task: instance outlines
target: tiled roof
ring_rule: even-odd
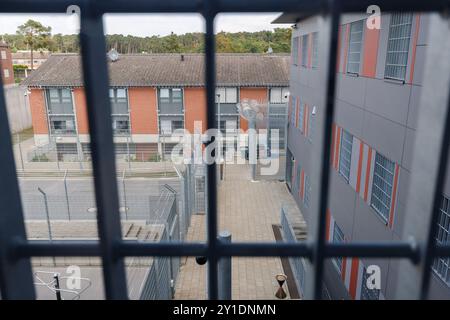
[[[132,54],[130,55],[120,55],[117,61],[108,63],[110,76],[110,86],[204,86],[204,79],[205,67],[203,54]],[[285,54],[217,54],[217,86],[288,86],[289,80],[289,56]],[[31,86],[83,86],[81,71],[81,60],[78,54],[54,54],[24,81],[22,85]]]

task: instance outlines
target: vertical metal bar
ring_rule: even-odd
[[[326,58],[327,62],[325,66],[327,71],[326,76],[325,114],[323,130],[321,166],[319,191],[319,202],[317,216],[316,230],[313,248],[312,262],[315,269],[314,273],[313,296],[314,299],[321,299],[322,284],[324,269],[324,262],[325,258],[324,254],[325,240],[326,211],[327,207],[329,190],[329,174],[330,152],[332,125],[334,113],[336,77],[335,69],[337,57],[337,51],[338,31],[341,8],[340,4],[340,0],[329,1],[329,11],[327,12],[329,20],[328,26],[329,28],[328,32],[330,37],[328,51]]]
[[[26,241],[25,227],[20,195],[16,172],[10,129],[8,119],[2,80],[0,75],[0,164],[1,168],[0,181],[0,278],[1,299],[35,299],[35,295],[31,265],[29,258],[24,258],[18,259],[14,257],[12,252],[15,241]]]
[[[437,14],[429,14],[427,46],[427,55],[424,62],[421,92],[418,105],[417,124],[415,132],[411,166],[406,201],[403,235],[403,240],[413,239],[421,253],[420,260],[415,265],[408,261],[400,260],[396,292],[396,299],[427,299],[430,282],[431,268],[436,251],[435,242],[437,219],[439,212],[439,201],[445,176],[445,169],[448,163],[449,125],[449,115],[450,61],[447,56],[450,51],[450,43],[448,39],[448,34],[441,31],[448,29],[448,18]]]
[[[207,170],[206,189],[208,190],[207,207],[207,232],[208,254],[208,297],[212,300],[217,300],[218,296],[218,283],[216,247],[217,247],[217,199],[216,164],[215,161],[207,165]],[[205,2],[204,17],[206,26],[205,43],[205,70],[206,72],[205,77],[207,97],[206,122],[206,129],[217,128],[215,118],[215,49],[214,24],[215,13],[213,9],[213,3],[210,1]],[[217,157],[217,149],[215,154]]]
[[[444,127],[443,136],[440,149],[439,165],[434,190],[434,196],[429,229],[427,237],[426,250],[423,264],[423,272],[420,299],[427,299],[429,289],[432,263],[436,256],[436,237],[438,229],[438,222],[440,211],[440,204],[442,197],[442,192],[446,175],[449,155],[450,133],[450,94],[449,95],[446,116]],[[448,92],[450,93],[450,87]]]
[[[106,299],[127,299],[127,290],[125,272],[123,259],[115,254],[115,246],[122,241],[116,173],[115,157],[111,116],[111,109],[109,95],[109,84],[106,60],[106,46],[103,28],[102,15],[96,12],[91,6],[88,10],[81,10],[81,30],[80,35],[84,78],[87,98],[89,127],[90,131],[96,202],[98,210],[97,218],[102,256],[105,292]]]
[[[218,282],[218,298],[221,300],[231,300],[232,298],[232,257],[221,257],[219,261],[218,272],[220,276]],[[223,231],[219,233],[219,241],[223,243],[227,243],[227,244],[231,243],[231,233],[228,231]]]

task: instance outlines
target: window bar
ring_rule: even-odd
[[[439,162],[437,175],[434,190],[433,204],[430,219],[430,223],[426,241],[426,250],[423,259],[423,269],[420,298],[423,299],[427,299],[428,295],[433,261],[436,257],[436,236],[438,228],[439,211],[441,198],[447,172],[447,166],[449,157],[450,139],[450,87],[449,90],[449,94],[447,104],[447,108],[444,125],[440,150]]]
[[[317,212],[316,234],[314,239],[312,261],[315,269],[313,273],[314,277],[313,299],[321,299],[322,293],[322,282],[324,270],[326,242],[325,236],[326,220],[326,213],[328,204],[330,160],[332,124],[334,116],[336,75],[337,51],[338,32],[341,9],[340,0],[330,2],[327,12],[329,32],[330,37],[329,42],[328,52],[326,57],[327,61],[327,74],[325,105],[325,114],[323,130],[321,166],[320,173],[319,212]]]
[[[35,294],[30,258],[20,258],[13,254],[15,242],[26,242],[26,237],[23,213],[19,188],[16,173],[15,162],[13,152],[11,132],[9,125],[5,98],[3,88],[2,77],[0,77],[0,164],[2,169],[0,187],[0,286],[2,299],[35,299]]]
[[[218,296],[218,260],[216,247],[217,245],[217,192],[216,169],[215,161],[207,165],[207,171],[206,186],[208,194],[207,201],[207,234],[208,256],[208,297],[212,300],[217,300]],[[205,38],[205,69],[206,73],[205,75],[207,99],[206,118],[207,122],[206,129],[217,128],[215,106],[215,47],[214,24],[215,13],[212,1],[205,2],[204,15],[206,29]],[[208,135],[208,143],[211,143],[211,137]],[[215,156],[218,154],[216,149]]]
[[[114,148],[111,118],[111,109],[109,95],[109,81],[106,60],[106,46],[103,28],[102,15],[91,8],[81,11],[81,23],[80,40],[82,56],[82,62],[85,86],[86,90],[88,121],[90,131],[95,193],[98,210],[97,219],[103,268],[105,295],[107,299],[127,299],[127,290],[123,258],[116,255],[116,247],[122,241],[120,215],[119,211]]]

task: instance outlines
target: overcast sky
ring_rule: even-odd
[[[158,35],[163,36],[171,33],[182,34],[190,32],[204,32],[203,18],[199,15],[166,14],[140,15],[121,15],[104,15],[105,27],[106,34],[119,34],[141,36],[147,36]],[[12,34],[16,33],[17,27],[29,19],[40,21],[44,25],[52,27],[52,34],[60,33],[65,34],[72,34],[77,32],[78,28],[78,20],[75,15],[71,16],[63,15],[44,15],[16,14],[10,15],[4,14],[0,14],[0,35],[5,33]],[[232,32],[245,31],[251,31],[272,30],[277,27],[286,27],[289,25],[274,25],[270,23],[280,14],[274,13],[272,14],[222,14],[217,17],[215,31],[222,31]]]

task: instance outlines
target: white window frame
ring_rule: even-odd
[[[388,79],[392,79],[401,81],[405,81],[406,74],[408,63],[413,17],[412,13],[403,13],[399,12],[391,15],[387,48],[385,68],[385,73],[384,77]]]
[[[9,78],[10,76],[9,69],[4,69],[4,76],[5,78]]]
[[[339,172],[346,181],[348,183],[349,181],[351,169],[352,148],[353,142],[353,135],[352,135],[347,131],[342,129],[341,142],[339,158]]]
[[[348,47],[347,64],[347,73],[356,74],[360,74],[361,58],[362,49],[364,26],[364,20],[358,20],[350,24],[350,30]]]
[[[392,161],[376,151],[375,160],[373,174],[372,191],[371,200],[371,206],[384,222],[387,224],[389,220],[390,211],[392,203],[392,195],[395,171],[395,162]],[[379,173],[378,170],[382,170]]]
[[[283,88],[279,87],[281,88],[270,88],[269,93],[269,100],[271,104],[280,104],[287,103],[289,98],[288,96],[289,90],[290,89],[285,87]]]
[[[345,239],[345,236],[343,232],[336,222],[334,222],[333,231],[333,240],[332,242],[336,244],[343,243],[344,243]],[[343,273],[342,272],[343,257],[336,257],[333,259],[333,263],[338,271],[339,274]]]
[[[221,88],[216,88],[216,92],[215,103],[237,103],[238,101],[238,96],[237,87],[219,87]]]
[[[439,210],[438,228],[435,239],[437,244],[445,245],[450,243],[450,198],[443,195],[441,203]],[[436,276],[442,280],[446,285],[450,287],[450,257],[438,257],[433,261],[432,269]]]
[[[6,60],[7,59],[7,55],[5,50],[2,50],[1,53],[1,58],[2,60]]]

